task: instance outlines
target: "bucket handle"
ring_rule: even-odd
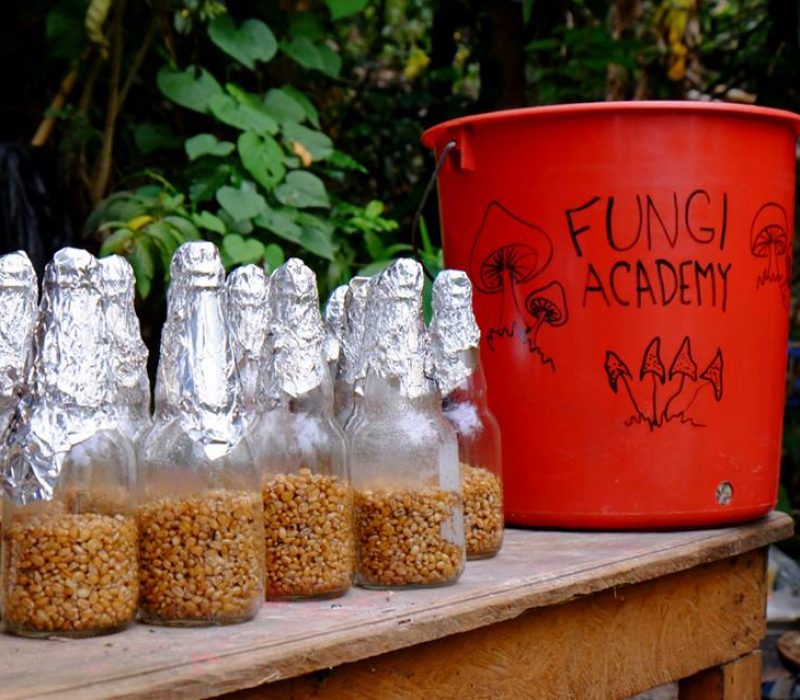
[[[457,142],[451,139],[443,148],[440,154],[433,172],[427,183],[413,218],[411,228],[411,239],[412,255],[421,265],[425,274],[432,283],[434,278],[423,262],[419,253],[418,240],[418,229],[422,213],[437,180],[438,175],[444,165],[446,158],[453,150],[457,148]]]

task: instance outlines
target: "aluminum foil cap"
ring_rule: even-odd
[[[229,274],[227,281],[228,323],[232,350],[242,387],[242,399],[244,407],[250,412],[255,406],[258,388],[258,381],[265,355],[265,343],[270,323],[268,300],[269,281],[262,268],[254,265],[247,265],[238,268]]]
[[[66,248],[57,252],[45,269],[42,301],[40,305],[31,393],[24,397],[8,446],[8,460],[4,474],[4,484],[9,495],[19,503],[51,498],[65,457],[71,447],[101,430],[114,427],[107,410],[112,385],[109,359],[113,351],[105,331],[100,267],[96,259],[86,251]]]
[[[22,251],[0,256],[0,439],[4,443],[18,400],[28,381],[33,359],[33,337],[36,324],[38,292],[36,274],[27,255]]]
[[[100,274],[104,292],[103,305],[105,316],[105,324],[111,351],[109,358],[112,382],[112,394],[109,398],[109,409],[117,418],[120,431],[134,443],[150,425],[150,386],[147,370],[148,350],[141,337],[139,321],[134,308],[134,292],[135,278],[131,265],[123,258],[116,254],[99,260]]]
[[[337,367],[341,352],[341,347],[344,330],[344,311],[345,297],[348,290],[348,285],[339,285],[331,294],[325,306],[324,318],[325,332],[324,351],[326,359],[330,366]]]
[[[368,373],[374,373],[386,379],[398,380],[402,391],[409,399],[431,393],[434,384],[425,374],[427,336],[422,313],[423,272],[420,263],[406,258],[397,260],[382,272],[371,287],[365,327],[364,346]]]
[[[432,301],[433,313],[430,329],[429,348],[430,368],[444,398],[476,370],[476,354],[470,351],[477,349],[480,341],[480,332],[472,308],[472,286],[465,272],[455,270],[444,270],[437,275],[433,285]]]
[[[338,375],[339,379],[350,385],[355,385],[359,378],[363,379],[365,373],[366,363],[363,351],[365,328],[365,320],[371,284],[377,277],[356,276],[350,280],[344,302],[344,325]]]
[[[269,346],[270,357],[267,370],[267,380],[263,385],[271,399],[280,400],[282,396],[297,398],[323,385],[328,372],[323,355],[324,333],[315,274],[298,258],[291,258],[273,272],[269,294],[272,327]]]
[[[177,418],[183,429],[198,443],[204,445],[207,456],[213,460],[224,456],[237,445],[243,434],[241,415],[241,391],[230,345],[226,321],[227,305],[224,271],[217,248],[211,242],[191,241],[181,245],[174,254],[170,269],[172,280],[168,296],[167,320],[162,331],[160,359],[157,375],[156,398],[156,421],[162,421]]]

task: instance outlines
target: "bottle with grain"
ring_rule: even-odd
[[[132,442],[138,422],[129,420],[116,370],[119,360],[129,368],[134,384],[141,385],[146,359],[136,325],[123,324],[112,331],[115,320],[133,313],[132,296],[118,295],[120,287],[133,286],[133,273],[123,260],[102,266],[86,250],[62,249],[46,267],[31,382],[16,411],[4,473],[6,495],[4,511],[2,580],[5,627],[12,633],[28,636],[82,637],[116,632],[135,620],[139,589],[135,508],[136,466]]]
[[[324,348],[324,333],[315,274],[299,260],[292,258],[273,272],[269,295],[271,323],[261,384],[262,407],[251,434],[262,470],[266,552],[266,594],[268,598],[286,600],[340,596],[352,585],[354,562],[352,495],[344,436],[333,416],[332,384]]]
[[[357,551],[357,583],[368,588],[398,588],[446,585],[457,581],[464,567],[465,554],[456,433],[442,415],[440,392],[426,373],[426,333],[422,313],[423,268],[413,260],[401,259],[389,266],[371,286],[365,321],[363,402],[361,414],[350,435],[351,459],[355,500]]]
[[[433,284],[432,301],[433,312],[430,330],[430,357],[432,370],[442,395],[444,415],[456,431],[458,441],[467,559],[480,559],[494,556],[501,548],[504,529],[501,450],[499,425],[488,407],[485,381],[479,355],[480,332],[473,313],[471,284],[464,271],[446,270],[439,273]]]
[[[156,389],[156,411],[153,426],[142,438],[139,446],[140,484],[139,507],[141,587],[140,616],[144,622],[174,626],[199,626],[238,623],[256,616],[264,595],[264,545],[263,512],[259,478],[245,431],[242,414],[241,389],[229,341],[225,277],[218,250],[211,242],[191,241],[179,247],[172,258],[167,317],[162,334]]]

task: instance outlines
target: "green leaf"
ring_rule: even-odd
[[[210,134],[199,134],[186,140],[184,145],[186,153],[189,159],[193,161],[202,156],[207,155],[218,156],[223,157],[228,155],[233,151],[235,147],[233,143],[226,141],[221,142],[214,136]]]
[[[142,299],[146,299],[149,295],[152,287],[152,282],[155,272],[155,266],[152,252],[148,243],[145,237],[139,237],[134,243],[130,254],[128,260],[133,269],[136,280],[136,287],[139,294]]]
[[[314,161],[326,160],[333,152],[333,144],[330,138],[322,132],[313,130],[299,124],[293,123],[286,123],[283,128],[282,133],[288,140],[299,142],[310,154]]]
[[[247,19],[237,28],[232,18],[227,14],[218,15],[209,25],[208,30],[209,36],[215,45],[230,56],[248,68],[254,69],[256,61],[267,62],[273,58],[277,50],[277,43],[273,33],[267,25],[258,19]]]
[[[323,182],[316,176],[306,171],[293,171],[287,175],[285,183],[279,186],[275,191],[275,195],[279,202],[285,205],[297,208],[320,207],[330,208],[330,202]]]
[[[120,254],[124,255],[126,251],[127,243],[136,237],[136,233],[128,228],[120,228],[110,235],[102,244],[99,251],[99,257],[105,257],[112,254]]]
[[[200,234],[192,221],[182,216],[171,216],[165,216],[164,220],[170,227],[176,231],[179,242],[183,242],[189,240],[196,240],[200,239]]]
[[[367,6],[367,0],[325,0],[326,4],[330,10],[333,21],[347,17],[362,11]]]
[[[144,123],[135,126],[133,130],[134,141],[137,148],[141,153],[146,155],[158,150],[175,148],[180,144],[180,140],[165,124],[158,124]]]
[[[534,0],[522,0],[523,18],[523,22],[527,25],[531,19]]]
[[[309,98],[301,91],[291,85],[284,85],[280,90],[296,101],[303,107],[307,118],[310,123],[317,128],[320,128],[319,114],[316,108]]]
[[[45,33],[46,39],[48,56],[57,59],[74,59],[79,56],[87,40],[84,24],[84,17],[86,13],[86,4],[80,0],[63,0],[55,4],[47,14]]]
[[[341,57],[327,46],[323,44],[315,44],[305,36],[298,36],[289,41],[281,42],[281,49],[291,58],[303,67],[313,70],[317,70],[331,77],[337,78],[341,70]]]
[[[306,117],[306,111],[303,105],[295,98],[283,90],[273,88],[268,91],[264,99],[263,104],[266,111],[277,121],[282,124],[288,123],[298,123]]]
[[[366,206],[364,211],[365,215],[369,218],[376,218],[382,215],[384,210],[384,206],[382,202],[378,200],[371,200]]]
[[[157,85],[162,94],[169,99],[179,105],[203,113],[207,113],[212,98],[223,95],[222,88],[213,76],[202,67],[197,70],[193,65],[183,71],[171,66],[162,66],[157,75]]]
[[[355,171],[367,174],[368,170],[360,163],[348,155],[337,150],[334,150],[332,154],[327,159],[328,163],[343,170],[348,170]]]
[[[273,271],[281,265],[282,265],[285,260],[285,256],[282,248],[276,244],[272,243],[266,246],[264,250],[264,259],[268,266],[269,272]]]
[[[226,212],[236,221],[253,218],[266,209],[266,200],[253,189],[246,187],[243,182],[239,188],[228,186],[221,187],[217,190],[216,199]]]
[[[192,216],[192,220],[197,227],[202,228],[215,233],[222,234],[226,233],[226,228],[224,222],[218,217],[206,210],[203,211]]]
[[[364,240],[368,253],[373,260],[379,260],[389,256],[385,254],[383,245],[378,235],[371,231],[364,232]]]
[[[299,243],[305,249],[322,258],[333,261],[335,256],[335,247],[333,241],[334,228],[330,223],[311,214],[305,213],[298,213],[297,222],[302,228],[302,234]]]
[[[291,217],[283,212],[267,207],[254,220],[254,224],[259,227],[267,230],[287,240],[298,244],[302,235],[302,229]]]
[[[261,259],[264,255],[264,245],[259,241],[253,238],[246,238],[235,233],[226,235],[222,240],[222,249],[232,261],[235,264],[247,264],[254,263]]]
[[[173,254],[181,241],[176,238],[171,229],[165,222],[156,222],[146,227],[146,234],[160,255],[162,268],[165,272],[169,270],[171,259]]]
[[[195,204],[213,199],[218,188],[225,184],[228,180],[232,170],[231,166],[226,163],[214,160],[199,160],[196,165],[190,166],[187,170],[187,181],[191,183],[189,187],[189,199]]]
[[[249,219],[235,220],[225,209],[219,209],[217,213],[218,217],[222,220],[226,228],[228,233],[236,233],[242,235],[248,235],[252,233],[254,229],[253,222]]]
[[[214,116],[224,123],[244,131],[273,134],[277,132],[278,128],[277,122],[261,108],[240,102],[230,95],[218,94],[209,101],[209,109]]]
[[[275,139],[268,135],[260,136],[251,132],[242,133],[237,142],[237,149],[243,165],[256,181],[269,191],[284,179],[286,171],[283,164],[283,151]]]

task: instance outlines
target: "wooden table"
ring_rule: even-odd
[[[576,533],[509,530],[502,553],[496,559],[470,563],[459,584],[446,588],[396,592],[354,590],[339,600],[265,605],[256,621],[238,626],[206,629],[166,629],[140,625],[115,636],[68,642],[24,640],[0,634],[0,698],[202,698],[230,693],[237,699],[274,698],[360,699],[365,698],[573,698],[581,700],[620,698],[681,678],[681,698],[688,700],[752,700],[759,697],[760,657],[757,649],[765,632],[766,546],[793,533],[789,517],[775,513],[758,522],[734,528],[670,533]]]

